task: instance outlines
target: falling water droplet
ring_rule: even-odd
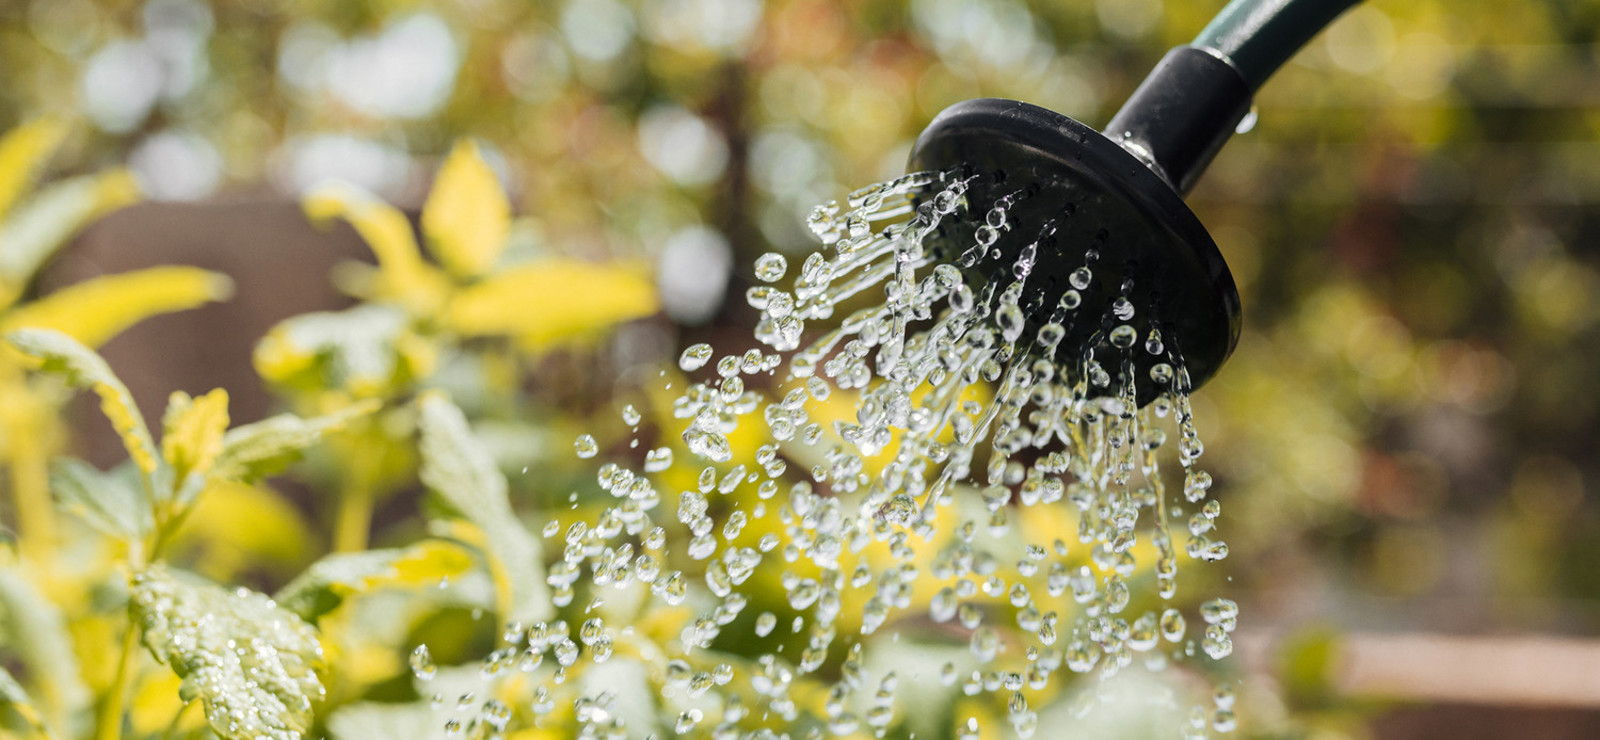
[[[593,436],[589,434],[582,434],[575,439],[574,446],[576,453],[579,458],[594,458],[598,453],[598,446]]]
[[[713,348],[708,344],[701,343],[690,346],[683,351],[679,361],[680,368],[686,372],[692,372],[703,367],[713,357]]]

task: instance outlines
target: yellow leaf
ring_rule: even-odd
[[[170,671],[150,671],[138,684],[128,703],[128,722],[139,736],[152,736],[167,729],[185,703],[180,697],[183,680],[176,674]],[[190,732],[199,730],[205,721],[204,714],[197,711],[189,711],[178,722],[177,730]]]
[[[483,161],[475,141],[465,140],[456,145],[440,169],[422,214],[422,229],[432,254],[452,273],[463,278],[477,277],[491,268],[505,247],[510,221],[510,205],[493,170]]]
[[[417,314],[425,315],[437,308],[449,287],[446,277],[422,260],[410,222],[402,212],[365,192],[346,185],[333,185],[317,189],[305,198],[303,206],[308,218],[317,223],[340,217],[353,226],[374,253],[381,271],[374,297],[397,301]]]
[[[0,218],[4,215],[35,176],[44,163],[59,145],[66,133],[66,127],[61,120],[50,118],[40,118],[25,123],[13,129],[0,138]]]
[[[176,550],[193,555],[197,570],[210,578],[231,581],[246,569],[267,569],[275,573],[291,572],[304,561],[313,546],[310,526],[300,512],[280,494],[268,487],[214,479],[198,497],[174,544]]]
[[[222,449],[222,440],[229,423],[228,394],[224,389],[218,388],[192,401],[187,394],[176,392],[172,395],[164,423],[162,446],[163,458],[173,467],[175,480],[181,483],[191,474],[204,476]]]
[[[194,308],[210,301],[224,300],[232,294],[232,281],[222,274],[187,266],[165,266],[93,278],[64,288],[31,303],[18,307],[0,319],[0,328],[6,331],[23,327],[56,329],[89,347],[97,347],[133,324],[151,316]]]
[[[565,259],[540,261],[504,271],[458,292],[447,309],[447,325],[463,335],[505,335],[514,337],[531,349],[538,350],[565,341],[586,337],[619,323],[653,314],[659,309],[657,294],[645,271],[635,266],[595,264]]]

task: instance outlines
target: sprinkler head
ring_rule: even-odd
[[[940,113],[920,136],[910,157],[910,170],[941,172],[968,179],[967,206],[946,220],[933,244],[933,258],[954,263],[975,243],[991,204],[1012,198],[998,238],[977,262],[962,269],[974,291],[994,280],[1002,287],[1016,280],[1015,265],[1028,246],[1036,243],[1036,259],[1025,279],[1021,303],[1029,324],[1018,344],[1045,353],[1031,338],[1049,321],[1068,291],[1076,288],[1082,302],[1061,322],[1067,333],[1052,354],[1063,361],[1103,345],[1114,328],[1127,323],[1137,330],[1137,341],[1125,351],[1131,359],[1141,407],[1166,389],[1151,381],[1151,368],[1164,362],[1187,370],[1187,384],[1180,374],[1171,387],[1184,392],[1209,380],[1234,350],[1241,328],[1240,300],[1232,277],[1214,242],[1165,173],[1149,159],[1136,156],[1138,141],[1125,145],[1077,121],[1044,108],[1012,100],[980,99],[961,102]],[[1078,290],[1072,283],[1073,273],[1086,265],[1093,275],[1087,286]],[[1130,320],[1114,315],[1113,303],[1125,297],[1135,310]],[[1158,329],[1163,351],[1153,355],[1144,348],[1152,328]],[[1114,376],[1123,361],[1101,355],[1098,359]],[[1201,169],[1215,148],[1198,159]]]

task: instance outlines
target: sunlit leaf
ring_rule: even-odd
[[[363,304],[344,311],[302,314],[280,323],[256,346],[254,360],[257,370],[265,379],[282,384],[345,389],[359,396],[371,395],[400,379],[402,369],[413,373],[415,362],[431,362],[431,358],[414,359],[410,354],[408,319],[402,311],[380,304]]]
[[[136,477],[121,474],[122,470],[132,473],[132,468],[102,472],[85,462],[74,459],[59,459],[52,464],[50,480],[51,487],[64,507],[75,512],[91,525],[105,533],[128,542],[139,542],[153,527],[151,504],[146,498]]]
[[[78,726],[92,704],[93,696],[83,680],[79,664],[73,652],[72,638],[63,615],[19,570],[0,568],[0,633],[5,643],[26,668],[35,692],[33,705],[43,717],[43,722],[61,736],[71,737],[83,728]]]
[[[203,703],[208,723],[218,736],[229,739],[298,740],[311,729],[314,703],[323,699],[324,689],[316,672],[322,661],[322,649],[314,629],[291,613],[276,606],[268,596],[241,588],[229,589],[156,565],[134,577],[130,603],[144,643],[157,660],[171,667]]]
[[[375,400],[352,405],[334,413],[307,419],[291,414],[284,414],[232,429],[223,436],[222,448],[212,468],[211,479],[249,482],[277,472],[300,456],[305,449],[316,443],[325,433],[338,429],[353,419],[372,412],[380,405]]]
[[[195,569],[205,575],[221,580],[230,580],[242,572],[292,574],[315,548],[310,525],[300,510],[281,494],[259,483],[249,484],[212,478],[208,482],[183,521],[183,526],[172,547],[172,552],[192,553],[196,561]]]
[[[68,179],[47,186],[13,211],[0,227],[0,305],[10,305],[43,262],[84,225],[103,214],[132,202],[138,197],[138,187],[129,172],[117,171]]]
[[[90,347],[97,347],[135,323],[155,315],[191,309],[211,301],[224,300],[232,294],[232,281],[224,275],[194,267],[166,266],[98,277],[65,287],[39,299],[16,308],[0,319],[0,330],[26,327],[55,329]]]
[[[4,216],[20,195],[30,184],[67,133],[67,127],[62,121],[52,118],[39,118],[20,125],[0,137],[0,219]]]
[[[132,460],[146,476],[154,472],[157,462],[156,448],[143,418],[126,387],[112,372],[100,356],[65,334],[50,329],[20,329],[6,335],[7,340],[20,351],[42,361],[41,370],[62,375],[74,386],[93,390],[101,399],[101,409],[121,438]]]
[[[162,455],[169,465],[179,486],[190,476],[204,477],[222,450],[222,440],[229,424],[228,395],[224,389],[218,388],[194,400],[183,392],[172,393],[163,422]]]
[[[281,606],[312,622],[322,615],[336,608],[348,596],[390,586],[433,587],[442,579],[456,576],[472,567],[472,557],[456,544],[432,539],[406,548],[334,554],[321,559],[274,596]]]
[[[332,737],[338,740],[370,740],[383,737],[387,740],[424,740],[438,735],[434,712],[424,703],[398,704],[383,704],[367,702],[348,705],[340,709],[327,719],[327,724]]]
[[[505,247],[510,223],[510,204],[494,172],[482,158],[476,143],[469,140],[457,144],[446,159],[438,174],[422,213],[422,229],[431,252],[451,272],[460,277],[475,277],[487,271],[495,262]]]
[[[430,393],[419,399],[423,482],[486,534],[494,564],[496,585],[506,620],[530,621],[550,618],[552,607],[543,571],[540,544],[522,525],[509,505],[505,476],[495,467],[492,457],[473,436],[461,410],[440,394]]]
[[[447,310],[446,324],[463,335],[509,335],[533,350],[568,340],[590,336],[622,322],[654,314],[660,308],[655,287],[643,270],[630,266],[595,264],[573,260],[558,259],[535,262],[501,272],[456,293]]]
[[[377,258],[381,272],[376,298],[396,301],[419,313],[430,313],[438,304],[448,287],[448,281],[438,270],[423,261],[411,224],[403,213],[372,195],[351,186],[341,184],[321,187],[306,196],[302,205],[308,217],[316,223],[339,217],[350,223],[362,237]]]

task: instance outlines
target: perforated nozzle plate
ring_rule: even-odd
[[[1020,302],[1030,319],[1022,342],[1036,348],[1031,339],[1050,316],[1091,247],[1100,255],[1091,265],[1093,276],[1057,350],[1057,358],[1089,347],[1119,323],[1136,327],[1139,338],[1132,351],[1141,406],[1156,397],[1158,389],[1149,376],[1150,367],[1166,360],[1142,349],[1153,320],[1168,349],[1179,349],[1193,388],[1205,383],[1232,353],[1240,332],[1240,302],[1233,279],[1211,237],[1171,186],[1121,146],[1088,126],[1043,108],[1012,100],[976,98],[943,110],[919,137],[910,159],[911,170],[943,171],[965,167],[974,177],[966,194],[969,205],[938,238],[939,257],[953,262],[976,241],[974,235],[994,201],[1019,190],[1028,192],[1009,209],[1008,227],[995,243],[1002,257],[988,257],[966,272],[974,288],[997,276],[1009,283],[1016,258],[1052,219],[1057,227],[1051,248],[1041,247]],[[1128,297],[1137,310],[1131,322],[1114,320],[1109,309],[1127,279],[1133,281]],[[1106,369],[1115,375],[1122,363],[1100,358]]]

